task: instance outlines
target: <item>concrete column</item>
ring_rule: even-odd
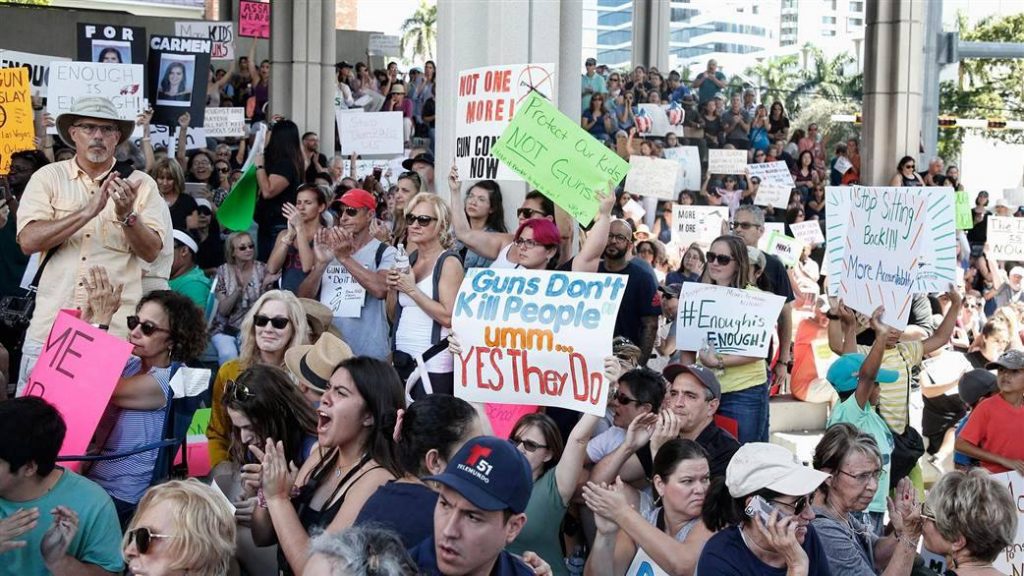
[[[657,67],[666,78],[670,68],[668,47],[669,43],[671,5],[669,0],[635,0],[633,10],[633,49],[632,58],[633,66],[641,65],[646,68],[652,66]]]
[[[558,85],[557,104],[560,110],[573,119],[581,115],[582,6],[579,0],[509,0],[468,4],[459,0],[438,0],[438,71],[435,180],[438,193],[447,197],[447,174],[454,157],[457,80],[459,70],[491,65],[536,62],[553,62],[557,63]],[[501,181],[503,202],[509,225],[515,222],[514,212],[527,192],[527,186],[522,183]]]
[[[863,151],[862,182],[869,185],[885,185],[893,175],[897,161],[906,154],[918,158],[921,141],[922,82],[923,62],[925,5],[917,0],[868,0],[866,11],[863,124]]]
[[[276,2],[272,4],[271,25],[271,84],[270,101],[272,114],[280,114],[296,122],[301,132],[317,131],[321,139],[321,151],[334,151],[334,120],[333,107],[335,84],[333,67],[335,59],[334,3],[317,0],[293,0],[289,2]]]

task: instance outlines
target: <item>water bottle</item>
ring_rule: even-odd
[[[410,266],[410,261],[403,244],[399,244],[397,248],[398,253],[395,258],[393,269],[394,269],[404,274],[409,272]]]

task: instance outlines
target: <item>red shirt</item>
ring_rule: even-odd
[[[989,398],[982,400],[975,409],[970,412],[968,421],[960,435],[962,439],[991,453],[1016,460],[1024,460],[1024,442],[1019,441],[1024,435],[1024,406],[1018,408],[1010,405],[1001,395],[997,394]],[[1000,465],[982,460],[980,464],[993,473],[1002,473],[1010,470]]]

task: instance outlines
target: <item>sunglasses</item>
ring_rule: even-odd
[[[355,217],[359,215],[360,209],[351,207],[344,207],[339,209],[339,214],[350,217]]]
[[[212,216],[212,212],[209,208],[201,207],[197,210],[200,215],[208,216]]]
[[[137,327],[139,327],[144,336],[151,336],[157,332],[163,332],[170,333],[168,329],[161,328],[149,321],[141,321],[137,315],[127,316],[127,326],[131,332]]]
[[[533,453],[540,449],[546,449],[548,446],[537,443],[531,440],[513,437],[509,439],[513,446],[517,447],[521,444],[528,453]]]
[[[753,228],[759,228],[760,225],[750,222],[732,222],[729,229],[734,230],[738,228],[745,230]]]
[[[239,402],[243,402],[255,396],[245,384],[241,384],[233,380],[229,380],[226,384],[225,389],[225,395]]]
[[[770,500],[771,503],[783,506],[793,510],[793,515],[798,516],[805,510],[810,503],[810,495],[805,495],[794,503],[788,503],[777,500]]]
[[[240,244],[235,247],[236,250],[241,251],[250,250],[254,249],[254,244]]]
[[[291,320],[287,317],[270,317],[260,314],[254,315],[254,324],[258,327],[264,327],[269,323],[276,329],[281,330],[285,329],[289,324]]]
[[[623,406],[627,406],[634,403],[639,404],[643,404],[639,400],[628,396],[620,392],[616,392],[612,397],[618,404]]]
[[[548,216],[544,212],[527,208],[521,208],[517,210],[517,214],[518,218],[523,219],[530,219],[535,217],[534,214],[538,217],[543,217]]]
[[[421,227],[429,226],[433,222],[439,219],[435,217],[426,215],[416,215],[410,214],[405,217],[405,219],[407,226],[412,226],[415,224]]]
[[[149,528],[141,527],[143,528],[137,528],[128,532],[128,544],[134,543],[139,553],[144,554],[148,553],[150,545],[153,539],[164,539],[175,537],[170,535],[159,534],[151,532]]]
[[[714,252],[706,252],[707,262],[716,262],[720,265],[723,266],[729,265],[734,259],[730,255],[722,254],[718,254]]]

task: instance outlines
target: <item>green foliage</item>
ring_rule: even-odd
[[[800,68],[800,57],[794,54],[765,60],[748,69],[744,74],[757,80],[762,96],[762,101],[768,104],[777,100],[783,102],[791,118],[798,115],[803,107],[819,100],[843,104],[840,108],[854,110],[858,109],[863,96],[863,74],[848,75],[846,71],[854,62],[854,57],[845,52],[829,59],[819,48],[808,45],[806,49],[809,61],[806,68]]]
[[[4,0],[4,3],[11,4],[22,5],[45,6],[50,6],[50,0]]]
[[[436,45],[437,23],[437,3],[428,4],[427,0],[422,0],[416,12],[401,25],[401,49],[404,56],[411,52],[413,61],[421,61],[433,59]]]

